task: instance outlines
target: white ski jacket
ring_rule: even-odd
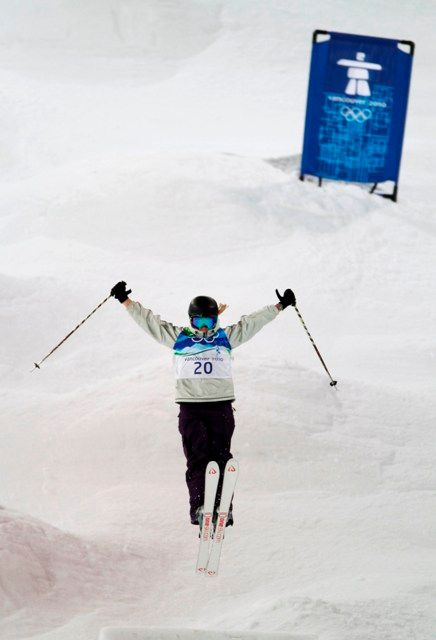
[[[173,350],[174,367],[176,376],[176,403],[191,402],[233,401],[235,397],[231,368],[232,350],[249,340],[263,327],[280,313],[275,305],[269,305],[247,316],[242,316],[239,322],[223,329],[219,328],[219,319],[217,326],[206,334],[188,327],[178,327],[169,322],[162,320],[150,310],[145,308],[138,302],[132,300],[126,309],[136,323],[157,341]]]

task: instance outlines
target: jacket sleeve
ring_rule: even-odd
[[[275,305],[269,305],[249,315],[242,316],[239,322],[224,329],[232,348],[236,348],[249,340],[261,329],[268,323],[275,319],[280,312]]]
[[[151,310],[144,308],[139,302],[133,301],[126,307],[127,311],[139,326],[143,329],[158,342],[170,348],[172,348],[178,336],[181,332],[182,328],[174,326],[172,323],[162,320],[159,315],[155,315]]]

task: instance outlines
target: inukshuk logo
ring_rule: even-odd
[[[366,55],[362,52],[356,52],[356,60],[348,59],[341,59],[337,61],[337,64],[348,68],[347,74],[348,82],[344,92],[348,95],[370,96],[371,92],[369,84],[369,70],[378,71],[382,69],[381,65],[377,63],[365,62]]]

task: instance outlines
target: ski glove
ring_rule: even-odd
[[[126,282],[122,281],[119,281],[112,289],[110,295],[113,296],[121,303],[125,302],[127,300],[128,296],[132,291],[133,290],[126,291]]]
[[[286,289],[282,297],[281,293],[276,289],[276,293],[282,307],[284,309],[288,306],[295,306],[296,304],[296,300],[295,295],[291,289]]]

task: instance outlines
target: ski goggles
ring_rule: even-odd
[[[209,330],[213,329],[217,322],[218,316],[202,317],[204,316],[191,316],[191,322],[192,326],[197,329],[207,328]]]

